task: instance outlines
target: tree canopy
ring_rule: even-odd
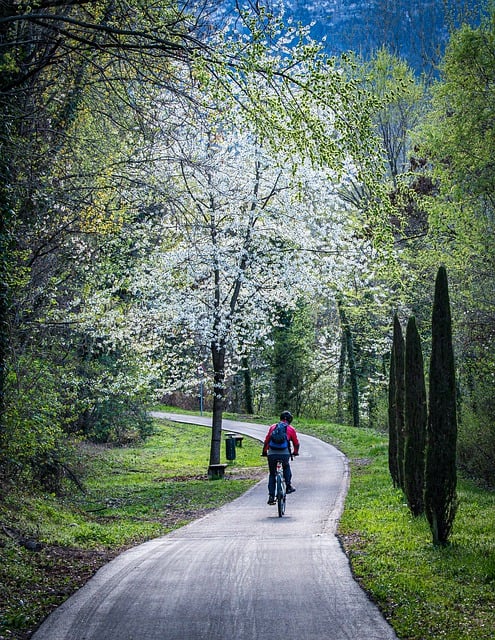
[[[472,461],[471,438],[493,441],[481,427],[493,411],[489,390],[495,359],[491,348],[494,317],[490,293],[493,284],[491,135],[493,19],[453,33],[437,81],[432,87],[418,80],[402,61],[383,49],[367,62],[352,54],[330,59],[306,28],[289,25],[256,3],[243,10],[222,11],[214,2],[39,2],[32,8],[10,1],[2,4],[0,16],[0,208],[0,410],[8,473],[52,455],[75,432],[98,439],[120,440],[147,434],[146,401],[175,392],[193,394],[201,365],[209,403],[216,404],[212,462],[218,460],[221,411],[232,402],[235,377],[247,372],[254,405],[269,413],[284,393],[273,364],[286,339],[299,351],[293,398],[299,409],[385,428],[391,340],[390,317],[397,310],[399,318],[414,314],[420,324],[428,316],[431,294],[425,284],[443,261],[449,268],[455,345],[458,352],[465,427],[460,428],[461,461]],[[283,334],[284,319],[291,318],[293,334]]]

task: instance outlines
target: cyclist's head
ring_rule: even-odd
[[[288,411],[283,411],[280,416],[280,421],[285,421],[290,424],[291,424],[293,418],[292,414]]]

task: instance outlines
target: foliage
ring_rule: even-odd
[[[359,387],[357,375],[354,342],[349,321],[342,303],[342,299],[338,299],[337,303],[339,311],[339,316],[342,334],[342,349],[341,356],[342,360],[341,365],[343,367],[346,360],[348,364],[351,394],[350,392],[350,402],[352,410],[352,417],[354,427],[360,427],[359,399]],[[342,384],[342,379],[339,375],[339,384]]]
[[[405,431],[406,435],[404,459],[404,490],[409,507],[416,517],[424,512],[424,485],[427,414],[427,401],[421,340],[414,316],[410,316],[407,324],[405,352]]]
[[[435,187],[420,196],[420,206],[428,217],[428,234],[420,243],[414,243],[410,271],[417,274],[416,290],[421,296],[421,282],[424,277],[432,277],[437,262],[445,264],[449,272],[449,292],[452,304],[453,336],[457,362],[460,421],[459,459],[469,468],[468,458],[474,451],[469,440],[476,441],[480,449],[475,455],[471,471],[483,478],[491,477],[493,441],[488,425],[493,424],[492,384],[495,360],[493,346],[494,319],[493,296],[494,253],[493,249],[494,189],[492,164],[494,133],[492,115],[495,95],[490,79],[493,75],[494,12],[477,27],[464,27],[453,33],[441,67],[441,78],[432,89],[431,107],[415,138],[419,158],[423,159],[421,169],[417,169],[418,180],[430,180]]]
[[[121,182],[120,168],[135,140],[129,124],[131,109],[106,82],[105,73],[125,77],[130,81],[135,75],[100,50],[106,28],[112,31],[110,14],[102,15],[96,7],[82,8],[76,3],[55,17],[49,7],[38,8],[34,24],[32,11],[23,15],[23,6],[9,5],[3,15],[2,34],[3,49],[10,61],[0,87],[0,106],[6,127],[3,131],[0,179],[9,196],[0,217],[7,225],[2,236],[2,255],[7,257],[1,283],[7,287],[0,314],[0,321],[9,329],[1,335],[8,340],[8,350],[2,352],[2,366],[9,372],[1,384],[9,403],[1,409],[2,427],[0,437],[9,449],[8,467],[25,465],[28,458],[46,474],[45,458],[61,460],[64,431],[75,431],[77,422],[94,408],[95,397],[102,393],[102,377],[108,385],[115,372],[103,371],[102,358],[98,375],[88,381],[84,339],[76,328],[80,321],[76,315],[89,283],[88,275],[103,243],[120,229],[126,212],[123,197],[116,193],[117,182]],[[26,32],[39,45],[30,56],[24,57],[23,39]],[[127,398],[113,404],[111,420],[118,420],[117,409],[129,403]],[[97,44],[93,36],[83,37],[79,29],[101,33]],[[51,40],[59,27],[60,39]],[[123,140],[124,130],[130,135]]]
[[[475,479],[483,485],[491,488],[495,487],[495,423],[489,418],[493,413],[494,409],[491,405],[492,401],[492,382],[481,385],[480,392],[480,399],[475,411],[468,407],[464,407],[459,417],[458,432],[457,463],[466,475]]]
[[[12,280],[8,295],[1,294],[0,322],[8,322],[11,351],[0,353],[2,370],[7,363],[15,366],[16,354],[25,347],[33,322],[46,337],[48,324],[71,353],[72,375],[83,431],[90,434],[92,420],[101,437],[115,437],[101,413],[109,403],[126,414],[128,401],[116,401],[116,389],[125,394],[135,385],[134,403],[146,387],[180,382],[184,369],[195,371],[209,349],[213,367],[213,399],[217,404],[212,460],[218,460],[218,430],[227,369],[247,355],[254,337],[238,319],[250,301],[249,275],[257,275],[273,244],[267,242],[277,225],[267,214],[275,195],[284,210],[302,209],[292,186],[306,178],[289,172],[297,166],[327,166],[338,176],[356,158],[357,180],[373,183],[378,166],[370,164],[370,118],[378,101],[356,81],[344,75],[334,59],[327,59],[305,30],[288,28],[262,11],[246,11],[237,16],[242,26],[234,33],[231,24],[220,30],[214,5],[161,3],[160,7],[123,2],[115,6],[63,5],[55,15],[50,6],[39,6],[34,16],[22,6],[7,6],[2,23],[3,43],[2,112],[13,125],[1,139],[7,151],[0,173],[10,195],[1,214],[11,222],[2,234],[2,245],[12,262],[4,270]],[[168,279],[172,291],[189,296],[200,281],[192,273],[184,277],[184,248],[192,236],[209,224],[212,243],[202,258],[201,278],[213,259],[212,277],[222,278],[225,254],[214,255],[220,246],[227,251],[233,236],[242,241],[231,267],[237,270],[231,293],[223,285],[214,287],[212,328],[206,328],[204,306],[196,317],[199,333],[184,313],[178,318],[175,305],[168,309],[154,307],[135,274],[136,266],[151,279],[153,270],[142,256],[161,254],[163,275],[153,285]],[[236,167],[233,158],[250,136],[251,157]],[[252,328],[261,329],[262,309],[254,321],[260,296],[252,296],[250,310]],[[39,45],[32,57],[24,58],[23,33],[27,33]],[[283,287],[295,289],[302,276],[294,277],[303,260],[297,260]],[[284,244],[284,250],[294,254],[298,223]],[[225,190],[227,173],[232,186],[247,185],[243,198],[236,198],[232,188]],[[250,243],[254,224],[258,231],[266,224],[264,242]],[[377,222],[382,215],[381,207],[370,202],[366,213]],[[125,248],[123,256],[112,255],[105,245]],[[40,356],[41,343],[29,343],[35,358]],[[210,203],[204,207],[204,186],[209,183]],[[260,178],[268,190],[257,192]],[[285,178],[278,186],[277,170]],[[249,211],[247,227],[241,218]],[[188,227],[188,216],[198,214]],[[310,238],[307,230],[297,240]],[[30,171],[23,171],[28,156]],[[153,365],[146,371],[146,356]]]
[[[145,258],[144,273],[132,286],[141,293],[137,302],[153,312],[166,313],[175,331],[189,337],[197,352],[190,351],[190,357],[173,363],[184,387],[194,380],[198,366],[210,359],[205,369],[213,380],[213,421],[211,465],[219,462],[219,429],[225,394],[225,377],[242,367],[243,360],[251,351],[253,345],[269,332],[269,319],[275,305],[284,304],[290,309],[293,305],[292,298],[299,287],[296,273],[306,272],[305,290],[311,286],[308,256],[296,249],[309,247],[312,241],[306,223],[304,203],[298,201],[294,179],[280,168],[248,131],[241,132],[233,113],[229,121],[223,114],[196,110],[192,114],[182,113],[181,141],[182,153],[186,151],[186,139],[194,140],[194,148],[187,149],[187,156],[177,165],[162,165],[159,179],[165,184],[176,184],[176,207],[172,214],[177,221],[175,234],[169,232],[166,243],[160,243]],[[292,209],[291,225],[286,224],[285,211]],[[168,227],[168,217],[161,222]],[[203,122],[203,128],[198,128],[197,122]]]
[[[343,65],[356,68],[350,59],[329,58],[323,51],[321,44],[313,41],[308,37],[309,27],[286,26],[277,16],[245,11],[242,26],[237,25],[234,32],[225,31],[219,35],[220,50],[235,54],[235,64],[225,68],[224,86],[217,84],[213,87],[213,97],[216,102],[222,97],[229,104],[240,104],[250,126],[263,142],[267,141],[278,151],[283,150],[288,162],[296,164],[301,155],[312,164],[328,166],[342,176],[347,161],[352,160],[361,165],[360,178],[376,183],[372,169],[374,164],[373,143],[370,133],[371,116],[377,108],[378,102],[373,94],[366,90],[356,77],[342,72]],[[370,214],[381,214],[370,202]],[[208,81],[204,73],[200,80]]]
[[[417,80],[411,68],[401,59],[393,55],[385,48],[380,48],[369,62],[361,61],[368,73],[367,82],[374,95],[380,98],[383,106],[378,111],[374,118],[375,125],[382,148],[386,155],[387,173],[394,186],[397,186],[397,177],[407,172],[409,164],[409,156],[411,148],[410,131],[416,127],[421,118],[424,106],[425,89],[421,81]]]
[[[450,305],[446,268],[441,266],[438,271],[435,287],[435,294],[432,315],[432,347],[429,374],[429,392],[427,438],[425,484],[425,510],[432,532],[434,545],[446,545],[452,529],[457,508],[456,487],[457,479],[456,460],[457,426],[455,369],[452,343]]]
[[[494,141],[490,115],[493,110],[495,95],[489,79],[492,77],[495,63],[491,55],[494,39],[493,15],[485,20],[479,28],[464,26],[452,35],[442,66],[443,80],[436,85],[434,95],[433,110],[428,119],[429,127],[425,127],[427,149],[434,154],[435,160],[444,160],[435,167],[440,176],[445,173],[449,177],[449,181],[458,185],[458,189],[454,195],[475,196],[490,195],[494,189],[493,176],[490,170]],[[439,155],[439,143],[443,146],[443,156]]]
[[[69,384],[60,384],[65,375],[61,367],[52,367],[50,360],[34,359],[31,354],[18,359],[16,371],[11,370],[6,381],[6,406],[4,436],[2,444],[2,461],[0,474],[3,479],[12,482],[29,479],[51,489],[57,489],[60,477],[63,473],[62,462],[64,458],[65,438],[64,429],[74,418],[67,409],[67,403],[74,399]]]
[[[334,271],[330,288],[335,289],[348,321],[348,325],[354,348],[356,376],[360,398],[359,405],[360,419],[374,427],[387,429],[386,395],[390,346],[390,331],[386,320],[395,310],[404,308],[409,302],[408,282],[411,275],[404,270],[401,241],[403,231],[411,232],[416,229],[412,211],[405,208],[403,181],[412,144],[408,132],[419,121],[425,105],[425,89],[405,63],[383,48],[369,60],[355,59],[360,83],[378,99],[378,106],[372,117],[376,153],[385,159],[386,171],[380,175],[381,188],[368,191],[366,184],[355,179],[355,175],[351,172],[337,186],[339,197],[350,209],[350,215],[361,221],[361,225],[351,231],[351,238],[356,236],[359,244],[355,253],[350,242],[346,246],[338,235],[333,235],[333,244],[339,255],[355,261],[357,269]],[[376,197],[395,205],[393,212],[383,203],[386,220],[376,228],[373,223],[367,224],[366,210],[369,202]]]
[[[312,310],[307,301],[299,300],[294,310],[289,308],[281,309],[277,314],[277,318],[273,323],[273,356],[274,388],[274,408],[277,413],[289,408],[294,415],[300,415],[304,404],[304,400],[310,392],[311,384],[312,361],[314,355],[315,335],[315,324]]]
[[[440,260],[449,265],[465,424],[461,441],[463,466],[487,478],[492,453],[490,387],[486,382],[493,374],[493,307],[492,186],[490,179],[490,130],[492,21],[454,33],[443,66],[443,79],[434,87],[431,113],[424,119],[408,172],[409,132],[423,116],[428,93],[403,62],[382,49],[367,63],[353,55],[329,59],[305,27],[290,26],[257,5],[227,17],[210,1],[202,3],[147,5],[124,2],[110,6],[73,4],[37,7],[35,14],[23,5],[7,5],[0,29],[3,55],[0,88],[2,162],[0,168],[0,324],[7,330],[0,332],[0,415],[11,436],[37,443],[23,391],[33,379],[42,360],[49,378],[62,380],[50,390],[51,417],[60,433],[75,431],[113,441],[148,433],[144,419],[138,432],[122,427],[126,419],[134,425],[145,397],[170,391],[190,392],[197,383],[198,365],[206,365],[205,389],[218,404],[213,459],[219,458],[219,410],[237,393],[233,386],[241,371],[250,372],[256,409],[268,408],[273,387],[265,345],[274,325],[268,312],[277,297],[292,314],[295,299],[312,300],[314,326],[302,350],[314,349],[314,357],[299,380],[296,403],[304,411],[334,415],[336,395],[342,397],[337,364],[339,341],[334,299],[341,299],[355,358],[352,376],[355,420],[384,427],[386,365],[390,339],[386,319],[394,308],[414,312],[421,322],[429,305],[423,284]],[[471,467],[470,427],[482,450]],[[38,45],[27,58],[22,44],[25,33]]]

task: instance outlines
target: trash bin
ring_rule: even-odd
[[[230,461],[235,460],[236,456],[236,441],[234,437],[227,437],[226,440],[226,459]]]

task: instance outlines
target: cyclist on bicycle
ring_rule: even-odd
[[[286,485],[286,493],[293,493],[295,490],[291,483],[292,475],[290,464],[291,455],[295,456],[299,455],[299,442],[296,431],[291,424],[293,417],[289,411],[283,411],[280,416],[280,422],[271,425],[265,438],[262,455],[268,457],[269,476],[268,483],[268,490],[269,494],[268,505],[276,504],[275,497],[275,490],[277,467],[277,462],[281,461],[283,468],[283,473]],[[277,443],[272,440],[272,435],[279,424],[284,425],[286,437],[284,442]],[[292,444],[292,453],[291,450],[291,442]]]

